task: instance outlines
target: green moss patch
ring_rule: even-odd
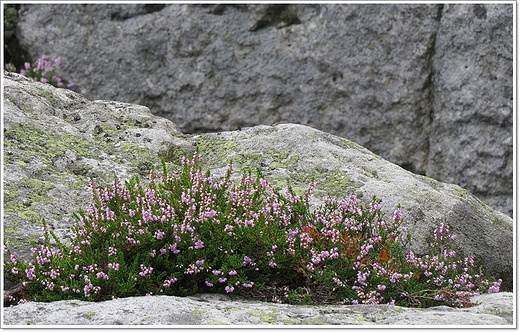
[[[269,311],[271,312],[269,313],[258,311],[252,311],[246,312],[252,316],[260,318],[261,321],[267,323],[275,323],[276,321],[277,315],[275,310],[274,309]]]

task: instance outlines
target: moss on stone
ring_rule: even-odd
[[[305,319],[301,321],[301,325],[328,325],[330,324],[328,320],[324,317],[315,317],[311,318]]]
[[[489,206],[481,201],[481,200],[474,196],[469,192],[467,190],[457,186],[454,186],[451,191],[451,194],[456,197],[460,198],[464,200],[470,204],[476,212],[481,211],[482,207],[489,212],[494,212],[494,209]]]
[[[277,310],[275,309],[269,309],[269,312],[265,311],[261,312],[262,311],[248,311],[247,313],[253,316],[260,318],[261,321],[267,323],[275,323],[277,318]]]
[[[487,314],[492,315],[499,316],[497,312],[490,310],[484,310],[480,311],[480,314]]]
[[[337,136],[343,142],[350,148],[360,150],[366,150],[365,148],[357,143],[356,143],[345,138]]]
[[[316,182],[316,189],[332,196],[342,196],[346,193],[355,194],[358,189],[365,185],[361,182],[352,181],[350,175],[336,167],[334,170],[325,170],[319,169],[315,172],[310,174],[298,173],[292,176],[291,180],[295,181],[300,184],[306,187],[312,182]]]
[[[432,188],[439,191],[442,185],[441,183],[434,179],[424,175],[416,174],[415,176],[419,179],[426,183]]]
[[[208,163],[217,167],[223,167],[227,165],[228,161],[228,152],[235,148],[236,148],[237,144],[235,140],[221,139],[213,137],[199,136],[195,137],[195,141],[200,154],[203,156],[203,160]]]
[[[205,309],[196,309],[191,312],[191,313],[195,315],[198,315],[203,314],[207,312]]]
[[[205,323],[205,325],[228,325],[227,323],[219,321],[212,321]]]
[[[52,164],[57,158],[63,156],[68,149],[75,153],[92,157],[96,156],[93,151],[91,143],[79,137],[67,134],[57,135],[53,134],[49,131],[44,130],[30,125],[26,123],[21,123],[10,127],[5,131],[4,135],[6,147],[16,146],[21,151],[17,152],[13,152],[13,159],[18,159],[17,156],[23,152],[24,157],[23,160],[27,162],[27,158],[37,158],[42,162],[48,165]]]
[[[177,146],[175,146],[165,150],[161,151],[158,155],[159,159],[172,164],[179,167],[181,166],[181,158],[187,154],[187,151],[186,151],[181,148]]]
[[[56,100],[52,91],[41,88],[43,87],[38,86],[37,88],[38,88],[40,96],[41,96],[48,100],[51,105],[52,106],[56,106]]]
[[[269,165],[269,168],[273,169],[282,168],[287,168],[285,169],[293,168],[295,167],[297,162],[298,162],[299,158],[298,156],[293,156],[289,157],[290,153],[290,151],[284,151],[280,153],[276,153],[275,151],[271,150],[270,150],[267,155],[266,157],[273,160],[272,161]]]
[[[17,212],[18,217],[25,220],[36,223],[40,221],[41,218],[39,214],[29,209],[24,209]]]

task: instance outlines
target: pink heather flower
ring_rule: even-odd
[[[60,275],[59,272],[53,269],[51,269],[51,271],[50,275],[51,279],[55,279]]]
[[[153,268],[151,267],[148,268],[146,267],[142,264],[140,266],[141,272],[139,272],[139,275],[143,277],[147,276],[145,275],[147,274],[151,274],[153,272]]]
[[[402,274],[396,273],[395,273],[391,276],[390,281],[393,283],[395,283],[399,281],[399,280],[402,276]]]
[[[220,278],[218,279],[219,283],[223,283],[227,281],[227,278]]]
[[[181,251],[176,248],[177,244],[176,243],[171,245],[170,244],[169,248],[172,253],[177,254]]]
[[[169,280],[165,280],[163,284],[164,287],[168,288],[177,281],[177,278],[173,278]]]
[[[205,216],[208,218],[211,218],[217,215],[217,212],[215,210],[212,210],[205,212]]]
[[[117,254],[117,249],[112,247],[109,247],[109,249],[108,256],[112,256]]]
[[[18,268],[14,267],[13,269],[12,267],[11,273],[16,274],[18,274]]]
[[[47,83],[49,81],[46,79],[47,78],[41,77],[40,81],[43,83]]]
[[[24,65],[24,66],[26,70],[30,69],[31,65],[29,62],[25,62]]]
[[[54,63],[55,67],[59,67],[61,63],[61,59],[62,58],[58,57],[54,60]]]
[[[203,265],[204,264],[204,260],[197,260],[196,263],[198,265]]]
[[[195,244],[195,249],[200,249],[204,247],[204,242],[200,241],[202,240],[197,240],[197,242]]]
[[[96,278],[99,279],[103,279],[107,280],[109,279],[108,275],[103,272],[99,272],[96,274]]]
[[[206,286],[211,287],[213,287],[213,284],[207,281],[205,282],[206,284]]]
[[[184,203],[190,203],[190,198],[189,193],[187,194],[183,192],[181,194],[181,202]]]
[[[500,291],[500,287],[502,280],[500,279],[499,278],[498,282],[494,282],[492,286],[489,288],[488,293],[498,293]]]
[[[232,226],[228,224],[226,226],[225,224],[224,231],[228,232],[226,231],[231,231],[233,230],[233,226]]]
[[[398,209],[394,211],[393,218],[394,221],[398,221],[402,219],[402,211],[399,209]]]
[[[32,280],[36,277],[35,276],[34,270],[35,272],[35,267],[30,267],[32,268],[28,269],[25,270],[27,278],[30,280]]]
[[[115,271],[119,270],[119,263],[108,263],[108,267],[115,270]]]
[[[248,256],[244,256],[243,266],[247,266],[247,265],[252,263],[252,261]]]
[[[234,287],[232,287],[226,286],[225,289],[227,293],[230,293],[234,291]]]
[[[377,286],[380,291],[384,291],[386,288],[387,287],[383,285],[379,285]]]
[[[67,84],[67,88],[69,88],[70,89],[75,87],[76,85],[76,83],[72,82]]]
[[[231,276],[235,275],[238,273],[234,270],[230,271],[228,274]]]
[[[156,231],[154,236],[155,236],[156,239],[161,240],[162,240],[165,234],[165,233],[159,230],[157,231]]]
[[[275,268],[277,265],[275,262],[271,261],[270,260],[269,265],[271,268]]]

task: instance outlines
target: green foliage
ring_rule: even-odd
[[[5,274],[9,279],[22,282],[23,288],[18,298],[12,297],[11,302],[75,299],[101,301],[113,298],[159,294],[185,296],[200,292],[217,292],[242,295],[257,299],[292,304],[334,303],[361,304],[391,303],[396,305],[425,307],[443,304],[454,306],[471,306],[470,296],[486,291],[497,292],[501,283],[488,280],[475,268],[473,258],[460,257],[449,244],[453,238],[446,223],[434,230],[431,254],[424,257],[417,257],[411,252],[406,252],[410,235],[402,224],[402,214],[399,206],[390,219],[384,218],[379,200],[375,196],[370,204],[361,204],[354,195],[344,199],[325,197],[322,205],[313,210],[309,203],[313,185],[301,197],[294,194],[289,184],[283,194],[273,189],[260,172],[243,174],[239,181],[231,181],[233,169],[231,164],[224,178],[218,181],[202,170],[197,152],[192,159],[182,156],[180,173],[169,173],[164,162],[162,172],[152,171],[146,187],[137,176],[123,184],[116,179],[107,188],[98,188],[90,181],[92,204],[74,214],[77,222],[73,229],[74,237],[69,245],[62,244],[43,221],[44,244],[34,250],[34,262],[23,262],[5,246],[10,259],[5,261]]]
[[[22,66],[28,57],[28,54],[21,48],[17,39],[16,32],[18,21],[18,11],[21,4],[3,4],[4,14],[4,30],[3,38],[4,46],[4,64],[11,64],[17,67]]]

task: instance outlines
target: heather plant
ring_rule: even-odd
[[[444,304],[459,307],[471,306],[470,296],[485,292],[498,292],[502,280],[487,279],[476,266],[473,258],[459,255],[451,244],[454,237],[445,221],[432,232],[431,253],[420,258],[409,250],[410,235],[403,225],[402,212],[398,206],[391,218],[384,218],[379,200],[375,196],[369,204],[363,204],[354,196],[342,199],[325,196],[321,206],[313,209],[309,203],[313,185],[301,196],[296,195],[289,185],[282,191],[277,191],[264,179],[259,170],[254,177],[250,172],[243,174],[239,181],[232,181],[233,167],[230,163],[225,177],[218,181],[200,167],[200,156],[196,153],[193,158],[183,157],[180,172],[169,172],[164,162],[161,171],[152,170],[147,184],[143,185],[136,176],[123,184],[116,178],[110,186],[99,188],[90,180],[91,204],[74,215],[77,221],[70,244],[62,243],[43,220],[44,243],[33,249],[34,261],[22,261],[6,246],[5,274],[10,280],[22,282],[23,289],[18,295],[10,298],[11,303],[73,299],[100,301],[122,297],[160,294],[182,296],[203,292],[218,292],[281,303],[302,304],[372,304],[385,303],[404,306],[425,307]]]
[[[61,62],[61,58],[59,57],[51,61],[50,56],[44,54],[38,59],[34,65],[28,62],[24,62],[24,69],[20,69],[20,74],[27,77],[39,82],[51,84],[55,87],[65,87],[64,83],[60,77],[56,75],[56,69],[60,66]],[[17,69],[11,64],[6,64],[6,70],[13,72]],[[71,82],[66,85],[67,88],[71,89],[75,87],[76,83]]]

